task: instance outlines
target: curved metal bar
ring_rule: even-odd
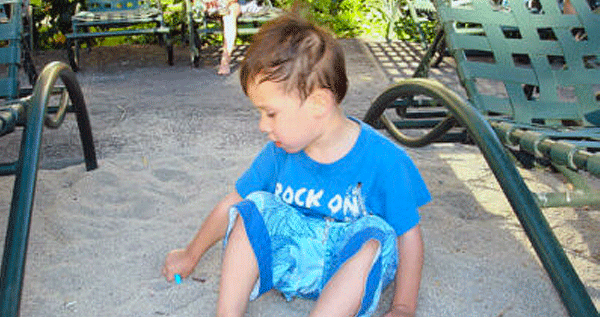
[[[517,216],[536,252],[553,283],[570,315],[580,317],[598,316],[598,313],[586,290],[542,213],[533,195],[529,190],[491,126],[484,117],[454,92],[437,82],[427,79],[413,78],[405,81],[412,84],[425,86],[439,93],[440,99],[444,100],[450,111],[459,123],[468,129],[469,133],[482,152]]]
[[[5,316],[18,316],[27,249],[27,244],[31,220],[31,212],[33,204],[41,143],[41,135],[45,114],[45,110],[39,98],[34,98],[33,102],[27,107],[27,123],[24,128],[18,162],[7,231],[1,272],[0,295],[0,308]],[[48,73],[43,72],[40,81],[34,86],[34,94],[40,94],[40,82],[47,81]]]
[[[69,95],[67,90],[62,90],[60,100],[57,111],[54,116],[46,115],[45,121],[45,125],[50,128],[56,129],[61,125],[64,120],[68,107]]]
[[[411,147],[423,147],[428,145],[434,142],[440,138],[456,125],[456,120],[452,117],[447,117],[433,128],[432,130],[423,136],[417,137],[402,136],[402,143]],[[394,123],[390,120],[383,114],[381,117],[381,119],[388,131],[395,129]]]
[[[66,88],[72,104],[74,113],[75,113],[83,149],[84,159],[85,157],[86,170],[89,171],[97,168],[98,166],[93,138],[89,117],[83,94],[78,81],[77,81],[75,72],[70,69],[66,64],[59,62],[49,63],[47,67],[60,67],[61,71],[58,73]],[[52,89],[53,85],[49,85],[48,89]]]
[[[436,98],[439,94],[431,90],[429,86],[410,80],[404,80],[387,89],[374,100],[365,117],[365,122],[380,128],[381,123],[400,143],[412,147],[422,147],[431,144],[446,134],[451,129],[456,126],[456,121],[452,116],[448,116],[438,123],[424,135],[416,137],[411,137],[400,132],[393,123],[386,115],[384,111],[400,97],[409,97],[421,94]],[[440,100],[443,104],[444,100]]]
[[[41,144],[41,139],[48,100],[53,87],[60,76],[68,89],[74,105],[79,109],[77,115],[78,123],[82,132],[81,124],[88,124],[83,129],[88,140],[81,140],[85,143],[91,142],[91,132],[81,93],[74,76],[70,75],[72,72],[66,64],[58,62],[54,62],[45,67],[34,87],[31,101],[27,108],[27,117],[20,148],[19,159],[16,164],[16,175],[6,236],[0,278],[0,310],[3,316],[18,316],[20,307],[20,300],[22,288],[33,204]],[[94,149],[88,144],[84,144],[84,152]],[[95,167],[95,152],[92,163],[87,167]],[[86,154],[86,164],[88,158]]]

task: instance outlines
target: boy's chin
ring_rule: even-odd
[[[286,153],[290,154],[294,154],[299,152],[303,149],[294,149],[283,146],[278,142],[277,144],[276,142],[276,146],[281,149],[285,151]]]

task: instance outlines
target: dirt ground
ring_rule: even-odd
[[[257,128],[257,115],[241,90],[235,66],[231,76],[217,76],[218,48],[204,50],[201,68],[191,68],[188,49],[182,45],[175,48],[175,65],[167,66],[165,49],[157,46],[125,46],[99,47],[82,54],[79,80],[89,109],[100,168],[86,173],[82,165],[81,149],[73,120],[68,119],[59,130],[45,130],[22,303],[22,316],[211,316],[213,311],[218,284],[220,248],[215,246],[204,258],[191,278],[178,285],[169,284],[159,275],[164,255],[171,249],[185,246],[214,204],[228,191],[266,141]],[[462,144],[439,144],[408,151],[422,173],[433,196],[433,201],[421,210],[426,249],[425,265],[417,316],[567,316],[560,300],[493,176],[476,147]],[[343,105],[348,115],[362,118],[373,99],[396,80],[410,76],[423,51],[418,45],[403,43],[382,43],[357,40],[343,40],[351,88]],[[543,211],[596,305],[600,307],[600,209],[589,208],[552,208]],[[247,316],[306,316],[312,302],[299,300],[287,303],[273,291],[250,305]],[[555,174],[522,170],[527,183],[537,190],[565,189],[566,185]],[[0,178],[0,235],[4,236],[13,177]],[[431,75],[455,91],[461,91],[450,60],[446,60]],[[6,161],[16,156],[19,142],[19,132],[0,138],[0,151]],[[34,59],[38,69],[50,61],[67,61],[65,51],[37,52]],[[391,301],[391,287],[385,291],[378,313],[383,313]],[[239,62],[245,48],[238,46],[235,59]]]

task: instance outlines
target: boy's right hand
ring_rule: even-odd
[[[186,278],[188,276],[192,273],[197,263],[195,262],[185,249],[177,249],[168,253],[165,260],[165,263],[162,270],[162,275],[166,277],[167,281],[171,282],[175,280],[174,275],[179,274],[182,278]]]

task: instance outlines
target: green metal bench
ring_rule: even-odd
[[[544,207],[600,205],[600,193],[589,185],[587,177],[600,177],[600,15],[592,11],[586,0],[570,0],[578,14],[572,15],[563,14],[556,0],[540,0],[542,10],[535,12],[527,8],[523,0],[509,0],[503,5],[493,5],[488,1],[477,1],[455,4],[448,0],[434,0],[440,26],[438,34],[412,78],[401,81],[377,97],[366,114],[365,121],[379,128],[386,128],[397,141],[408,146],[424,146],[443,139],[457,141],[473,142],[479,147],[498,181],[571,316],[598,316],[597,309],[540,210]],[[563,192],[531,193],[515,166],[518,162],[527,167],[550,165],[565,175],[576,189]],[[468,101],[436,81],[426,78],[431,59],[438,45],[444,40],[457,65],[457,73],[468,95]]]
[[[162,6],[158,0],[85,0],[86,6],[84,10],[78,9],[75,15],[71,17],[73,33],[67,34],[67,51],[71,67],[77,72],[79,67],[81,40],[117,36],[127,36],[148,34],[157,35],[161,44],[167,47],[167,61],[169,65],[173,65],[173,46],[170,34],[170,29],[166,27],[163,18]]]
[[[436,20],[436,10],[432,0],[406,0],[406,8],[412,20],[416,24],[422,46],[427,50],[429,47],[429,42],[424,27],[425,24]],[[441,40],[433,41],[434,47],[431,51],[438,56],[434,59],[429,65],[437,67],[445,56],[447,56],[447,52],[445,42]],[[472,33],[476,33],[481,32],[480,28],[476,26],[463,24],[458,26],[457,31]],[[459,6],[470,1],[471,0],[451,0],[451,5],[455,6]],[[491,0],[489,1],[497,2],[502,0]]]
[[[85,162],[87,170],[95,169],[97,165],[93,140],[84,98],[73,71],[65,63],[55,62],[46,65],[38,77],[32,88],[22,89],[19,82],[20,65],[24,57],[21,46],[26,33],[22,31],[21,10],[22,4],[20,0],[0,0],[4,15],[0,14],[0,42],[5,44],[0,47],[0,67],[7,70],[0,79],[0,137],[17,130],[21,130],[21,143],[18,159],[13,162],[7,162],[11,157],[3,157],[3,161],[0,165],[0,175],[15,175],[13,191],[4,247],[0,278],[0,315],[9,317],[18,316],[32,212],[40,151],[43,126],[58,128],[65,118],[67,112],[75,113],[82,143]]]
[[[18,14],[12,12],[13,8],[12,3],[15,1],[0,1],[0,24],[8,24],[7,28],[18,28],[22,30],[20,43],[16,42],[6,43],[5,46],[20,45],[21,49],[20,51],[22,56],[21,61],[21,66],[25,72],[29,80],[30,84],[34,83],[37,77],[37,73],[32,58],[32,53],[33,47],[32,43],[33,23],[31,12],[31,6],[24,4],[19,11],[22,17],[21,19],[11,19],[12,14]],[[21,26],[12,25],[15,23],[21,23]]]
[[[191,61],[194,67],[198,67],[200,62],[200,53],[202,45],[205,41],[207,35],[212,34],[222,33],[221,18],[217,15],[207,15],[201,5],[202,1],[198,0],[194,3],[190,0],[185,0],[187,21],[187,37],[189,44]],[[239,35],[252,34],[257,33],[262,24],[280,15],[284,11],[273,6],[270,0],[263,0],[260,5],[260,9],[255,12],[242,13],[238,18],[237,22],[238,26],[237,33]]]

